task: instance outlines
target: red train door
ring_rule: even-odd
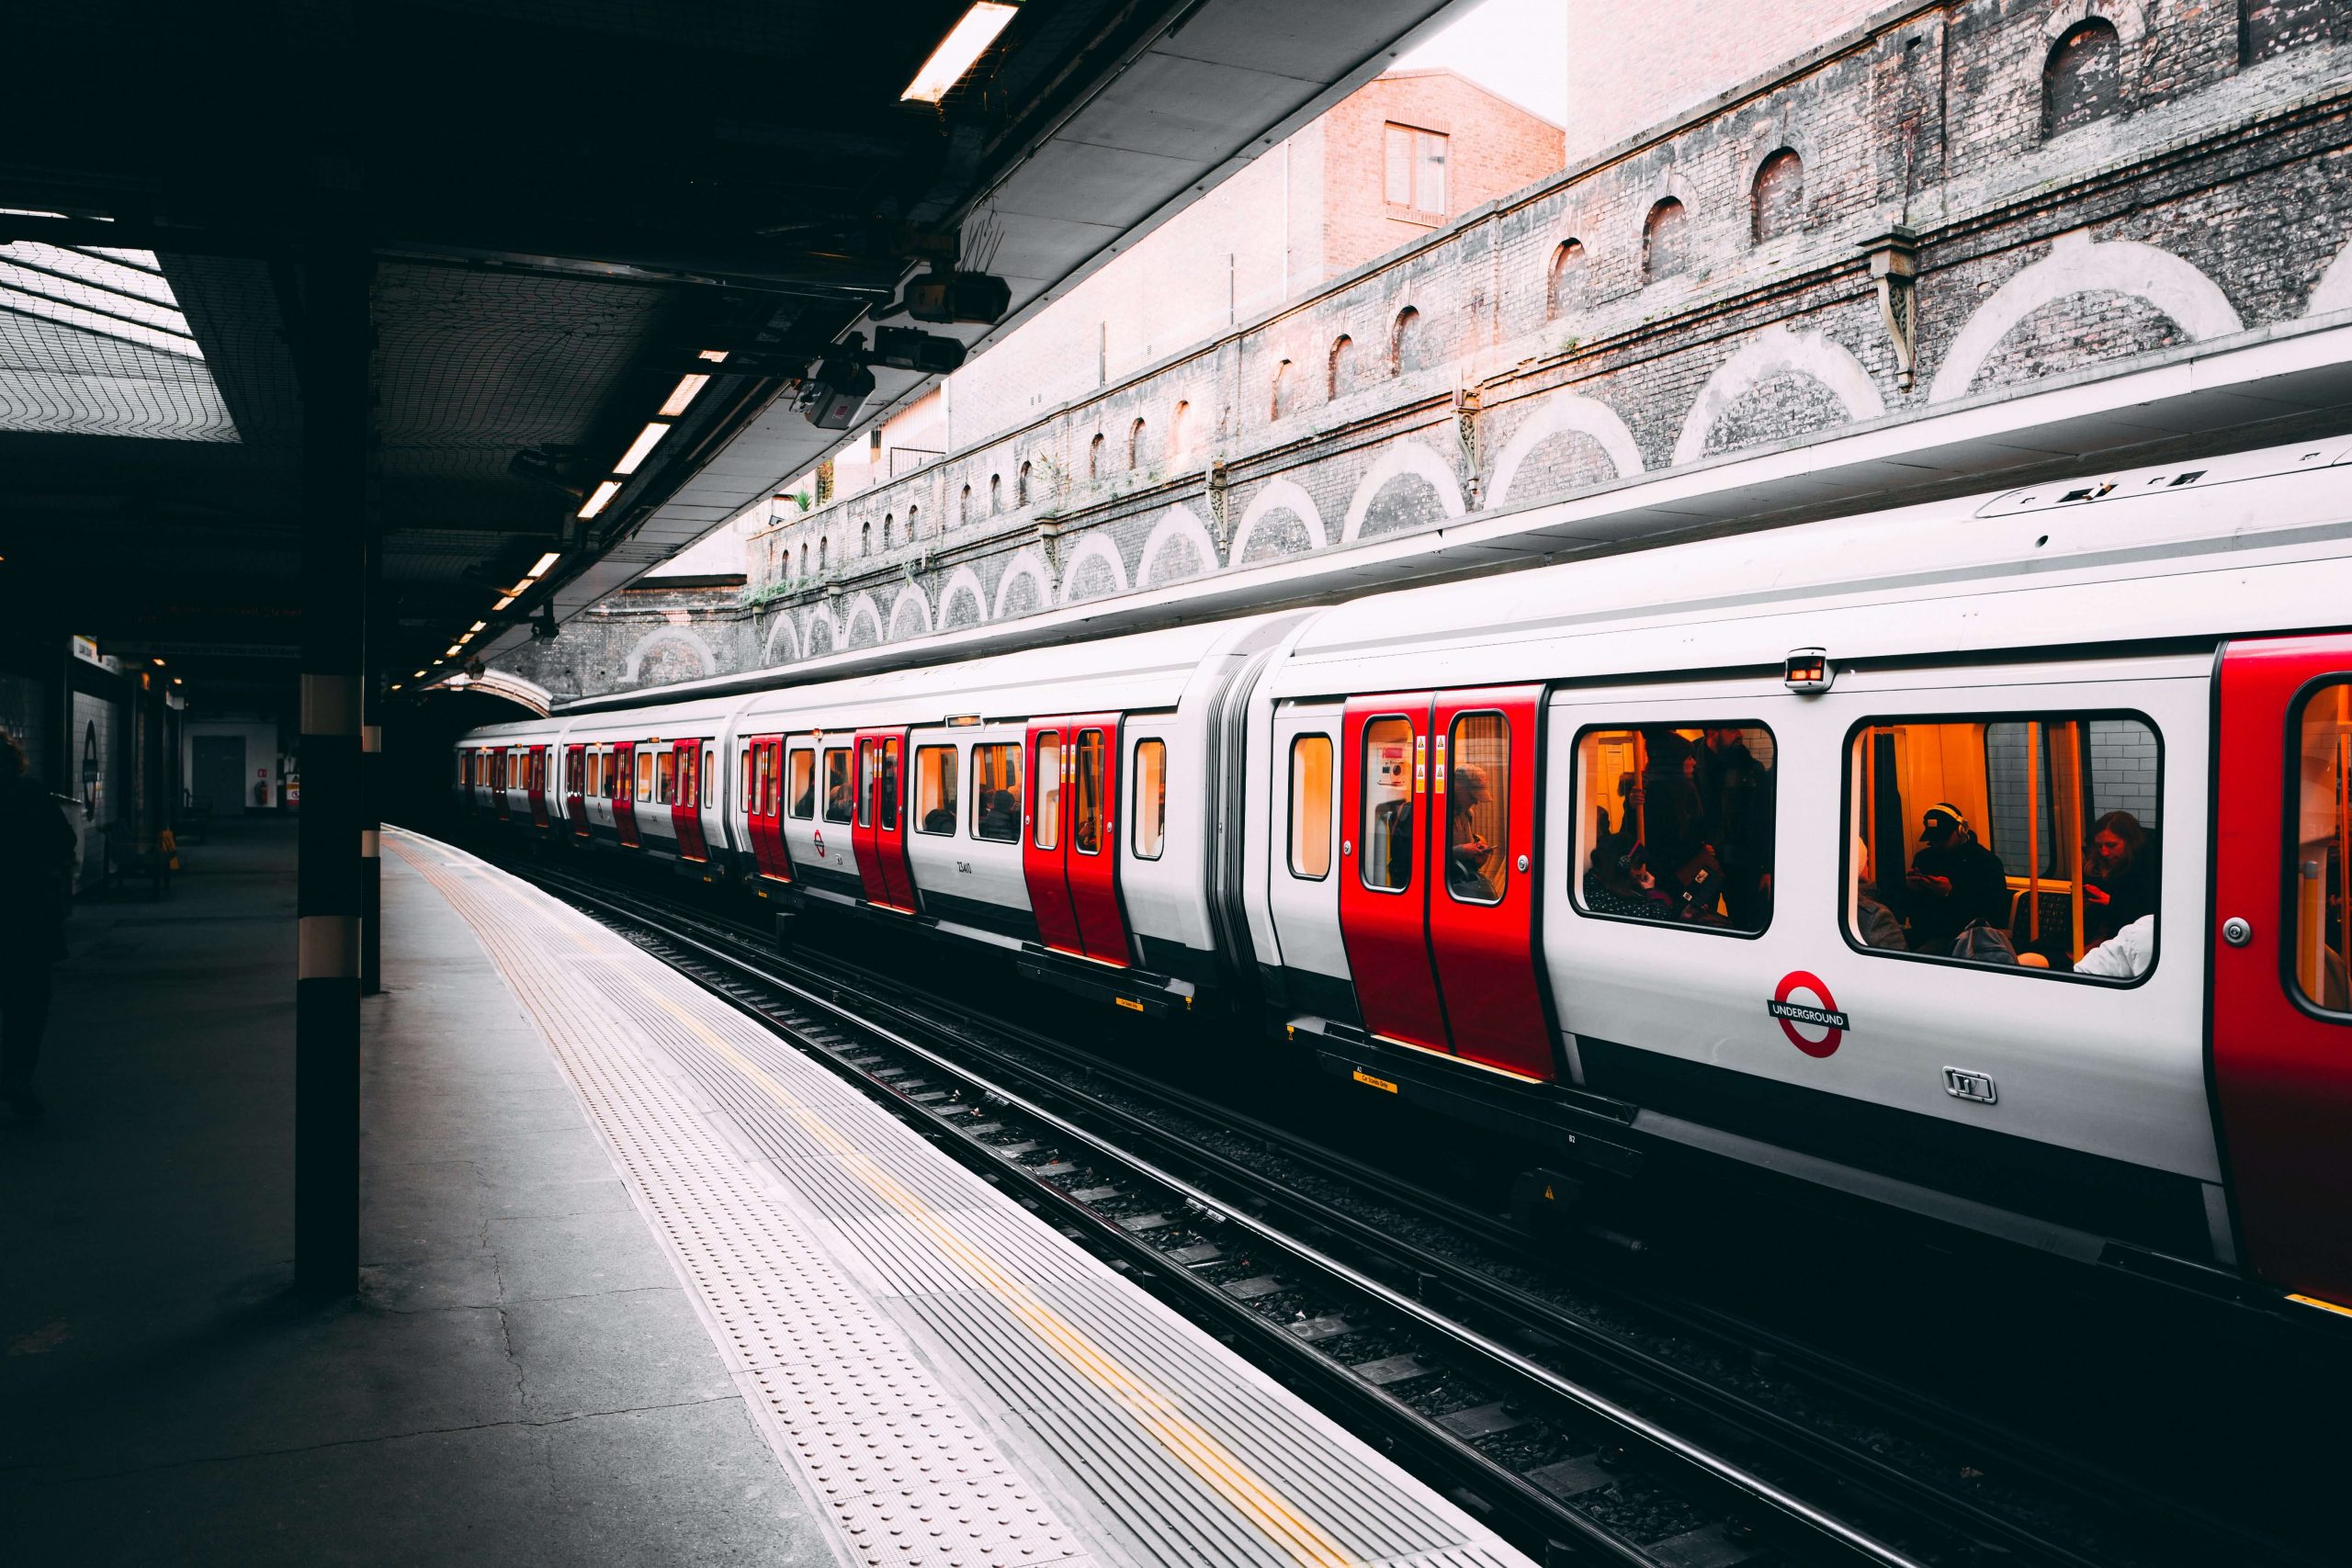
[[[2352,919],[2352,637],[2336,635],[2231,643],[2221,662],[2212,921],[2211,1065],[2243,1249],[2253,1270],[2292,1292],[2352,1307],[2352,998],[2346,997],[2347,924]]]
[[[781,738],[755,738],[747,743],[743,767],[743,799],[755,868],[760,875],[779,882],[791,882],[788,855],[784,842],[781,826],[784,795],[782,775],[784,758]]]
[[[1554,1077],[1551,1035],[1537,982],[1536,743],[1541,686],[1437,693],[1430,738],[1430,875],[1427,895],[1429,948],[1453,1051],[1466,1059],[1531,1077]]]
[[[1023,847],[1023,873],[1044,946],[1080,955],[1085,951],[1069,890],[1067,869],[1067,791],[1069,758],[1064,721],[1032,722],[1028,730]]]
[[[1342,938],[1365,1030],[1391,1040],[1445,1052],[1448,1035],[1427,939],[1429,783],[1432,696],[1427,692],[1350,699],[1343,718],[1340,919]]]
[[[617,742],[615,747],[612,764],[618,770],[613,798],[615,826],[622,847],[639,848],[641,843],[635,818],[635,794],[636,781],[634,742]]]
[[[534,827],[543,830],[549,827],[549,818],[547,804],[547,774],[548,748],[544,745],[536,745],[529,748],[527,765],[527,786]]]
[[[1114,808],[1118,796],[1121,716],[1115,714],[1078,717],[1066,721],[1072,739],[1065,752],[1069,769],[1066,875],[1069,898],[1086,957],[1122,967],[1130,964],[1131,946],[1119,898],[1117,874],[1119,840]]]
[[[566,747],[564,794],[567,817],[576,836],[588,837],[591,831],[584,800],[584,784],[586,767],[584,745],[574,744]]]
[[[674,789],[672,807],[673,826],[682,861],[707,862],[708,858],[701,815],[702,770],[704,762],[701,740],[682,739],[674,743]]]
[[[870,903],[912,913],[916,908],[905,844],[904,803],[904,731],[868,731],[858,732],[854,739],[858,799],[853,829],[853,843],[865,894]]]

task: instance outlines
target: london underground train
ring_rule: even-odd
[[[456,788],[469,812],[568,851],[673,864],[699,890],[1006,950],[1031,976],[1135,1011],[1247,1014],[1344,1081],[1507,1137],[1564,1170],[1749,1174],[2233,1298],[2352,1314],[2352,999],[2346,986],[2352,818],[2352,437],[1651,548],[1311,608],[891,671],[480,728],[456,750]]]

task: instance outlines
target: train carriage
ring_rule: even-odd
[[[767,893],[1017,951],[1030,974],[1123,1006],[1165,1010],[1229,999],[1368,1096],[1398,1096],[1588,1173],[1762,1172],[1888,1211],[2230,1294],[2352,1304],[2352,1004],[2345,994],[2352,791],[2352,442],[2339,439],[1684,544],[1238,621],[490,729],[467,739],[459,787],[508,830],[576,841],[571,802],[498,786],[576,747],[643,812],[683,735],[727,799],[712,861]],[[676,829],[639,822],[639,852],[683,854]],[[587,838],[630,841],[588,790]]]

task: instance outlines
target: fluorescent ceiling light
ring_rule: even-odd
[[[699,352],[698,358],[713,363],[723,363],[729,358],[729,351],[707,349]]]
[[[469,630],[469,635],[477,634],[484,630],[486,626],[486,621],[477,621],[471,625]]]
[[[493,606],[493,612],[503,610],[514,603],[517,595],[512,593],[508,593],[498,600]]]
[[[982,0],[971,6],[925,62],[901,96],[901,101],[919,101],[936,104],[965,76],[1015,14],[1016,6],[993,0]]]
[[[444,659],[457,657],[460,651],[460,645],[453,644],[445,650]]]
[[[421,669],[413,672],[413,678],[417,679],[424,679],[428,672],[426,669]]]
[[[600,483],[576,514],[582,519],[592,519],[597,516],[611,502],[622,487],[621,480],[608,479]]]
[[[614,468],[614,472],[632,475],[672,427],[660,422],[653,422],[647,424]]]
[[[683,414],[700,389],[710,378],[707,374],[695,373],[684,376],[657,412],[663,416],[675,417]]]
[[[550,551],[542,555],[535,565],[526,576],[529,579],[537,579],[542,576],[555,564],[560,559],[560,552]]]

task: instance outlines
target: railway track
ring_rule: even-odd
[[[681,907],[529,866],[540,885],[619,927],[731,1002],[788,1034],[1092,1248],[1464,1502],[1540,1560],[1710,1566],[1799,1562],[2101,1564],[2301,1560],[2292,1551],[1978,1421],[1712,1308],[1640,1300],[1603,1286],[1609,1312],[1578,1311],[1511,1274],[1415,1240],[1395,1213],[1473,1240],[1496,1258],[1540,1267],[1517,1227],[1283,1129],[1019,1026],[978,1017],[840,961],[780,956],[753,933]],[[1702,1370],[1769,1359],[1776,1372],[1862,1413],[1860,1421],[1806,1421]],[[1849,1432],[1896,1431],[1909,1464]],[[1689,1342],[1678,1357],[1658,1354],[1658,1324]],[[1651,1317],[1649,1333],[1627,1332],[1627,1315]]]

